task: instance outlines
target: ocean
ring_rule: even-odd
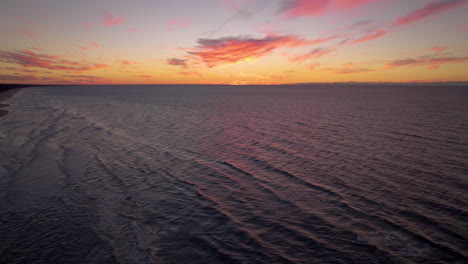
[[[468,263],[468,87],[375,85],[205,86],[201,85],[113,86],[75,86],[28,88],[20,91],[7,101],[10,113],[0,119],[0,263],[429,263]]]

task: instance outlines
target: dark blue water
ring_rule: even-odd
[[[0,119],[0,263],[468,263],[468,87],[330,86],[103,86],[49,87],[24,89],[9,100],[11,113]]]

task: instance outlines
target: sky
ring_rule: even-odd
[[[1,0],[0,19],[0,83],[69,84],[271,84],[321,82],[407,82],[468,81],[468,0],[170,0]]]

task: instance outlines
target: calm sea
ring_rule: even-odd
[[[333,263],[468,263],[468,87],[332,86],[180,86],[167,86],[78,86],[23,89],[8,101],[10,113],[0,119],[0,263]]]

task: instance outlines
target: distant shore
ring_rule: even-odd
[[[6,99],[11,97],[22,88],[38,86],[39,85],[23,84],[0,84],[0,117],[2,117],[8,113],[10,111],[2,109],[4,107],[8,106],[8,104],[3,104],[2,102]]]

